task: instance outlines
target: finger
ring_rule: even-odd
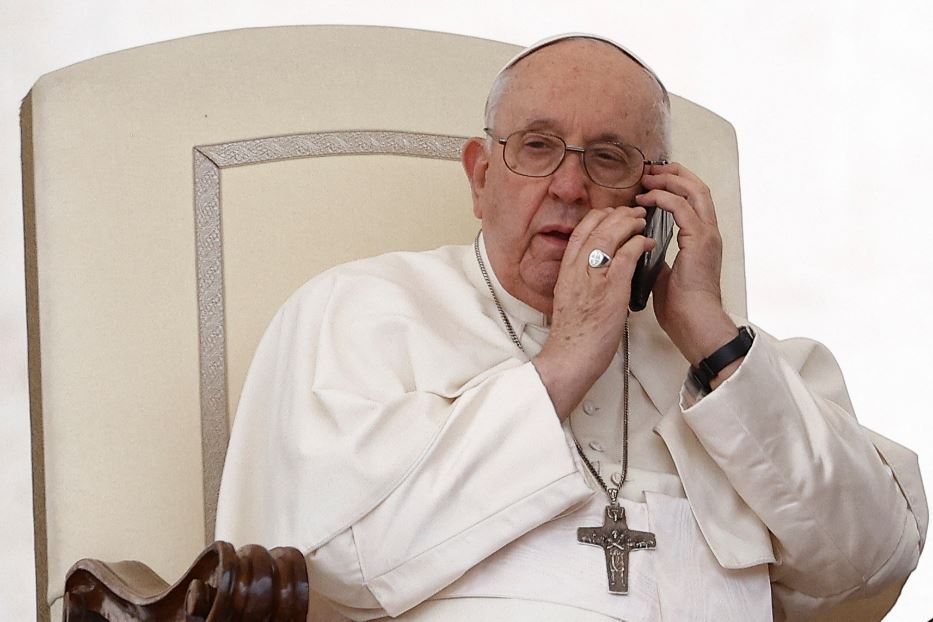
[[[644,254],[654,248],[656,244],[656,240],[640,235],[635,235],[622,244],[616,252],[607,270],[607,278],[616,281],[627,283],[631,281],[637,264]]]
[[[671,213],[678,227],[685,232],[697,232],[701,227],[706,226],[688,200],[681,196],[662,190],[655,189],[643,194],[636,195],[635,200],[638,204],[647,207],[654,206]]]
[[[647,212],[643,207],[609,207],[590,211],[576,227],[571,235],[562,263],[566,262],[570,264],[576,263],[581,254],[587,256],[596,248],[602,250],[611,256],[621,243],[621,238],[615,241],[612,234],[607,233],[619,228],[619,222],[627,218],[644,218]],[[595,241],[592,237],[596,230],[602,231]]]
[[[647,189],[663,189],[693,201],[710,200],[708,187],[700,181],[671,173],[661,173],[657,174],[647,174],[642,177],[642,185]]]
[[[659,267],[659,272],[652,290],[655,296],[656,302],[660,296],[662,302],[663,304],[663,298],[666,294],[668,282],[672,273],[671,267],[670,267],[665,260]]]
[[[646,225],[645,216],[647,212],[644,208],[639,207],[634,209],[628,208],[619,208],[600,222],[590,234],[584,246],[584,250],[599,249],[611,256],[627,241],[635,235],[643,232]]]
[[[679,162],[670,162],[665,164],[652,164],[647,167],[646,174],[655,175],[669,173],[689,179],[702,184],[702,180],[688,168]]]
[[[578,257],[584,250],[584,245],[593,229],[604,219],[612,213],[612,208],[608,208],[594,209],[590,210],[576,226],[570,236],[561,262],[562,266],[567,265],[575,265]],[[592,248],[587,248],[585,251],[587,255],[591,252]]]
[[[715,205],[709,187],[698,177],[678,162],[664,165],[651,165],[642,179],[642,185],[647,189],[663,189],[688,199],[701,218],[710,223],[716,223]]]

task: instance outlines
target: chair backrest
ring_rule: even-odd
[[[140,559],[172,581],[211,538],[216,498],[229,427],[250,358],[267,322],[291,291],[322,269],[350,259],[397,249],[425,249],[448,243],[469,243],[478,227],[458,159],[463,137],[481,133],[483,103],[492,78],[518,46],[456,35],[380,27],[312,26],[249,29],[209,34],[140,47],[89,60],[41,77],[24,101],[22,111],[31,413],[32,421],[39,619],[49,619],[49,605],[60,598],[65,571],[79,558]],[[745,295],[736,144],[732,126],[711,112],[674,96],[674,155],[704,177],[712,188],[726,237],[725,295],[732,310],[744,315]]]

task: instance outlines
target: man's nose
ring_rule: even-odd
[[[583,165],[582,153],[567,151],[563,160],[556,170],[552,174],[549,189],[550,193],[564,202],[570,204],[586,203],[588,196],[588,186],[589,178]]]

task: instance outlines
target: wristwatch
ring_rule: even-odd
[[[739,332],[736,337],[704,359],[695,367],[691,367],[690,372],[697,384],[707,393],[712,391],[710,381],[714,378],[727,366],[748,353],[754,340],[754,335],[748,326],[739,327]]]

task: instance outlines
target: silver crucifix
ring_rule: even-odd
[[[608,576],[609,592],[616,594],[626,594],[628,590],[628,555],[631,550],[654,548],[656,544],[654,533],[627,529],[625,510],[613,500],[613,503],[605,507],[604,525],[597,527],[578,527],[577,539],[581,543],[595,545],[604,549]]]

